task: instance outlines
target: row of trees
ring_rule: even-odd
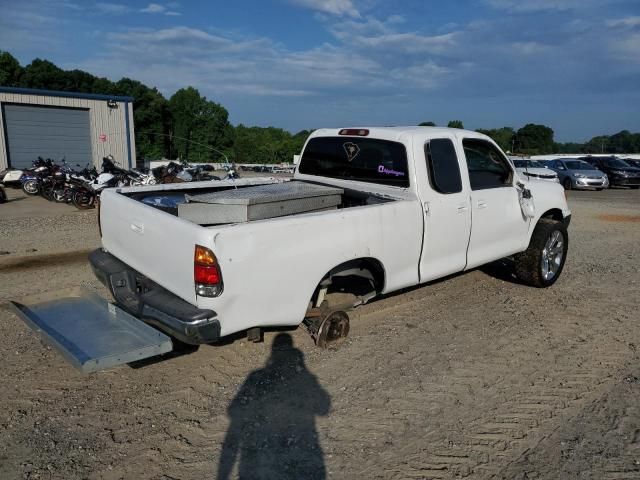
[[[193,87],[182,88],[167,100],[156,88],[150,88],[138,81],[124,78],[116,82],[79,70],[63,70],[47,60],[36,59],[24,67],[10,53],[0,51],[0,85],[9,86],[113,95],[133,96],[135,100],[133,104],[137,153],[140,158],[182,158],[191,161],[234,161],[242,163],[270,163],[289,162],[300,150],[310,131],[304,130],[294,134],[278,128],[247,127],[241,124],[235,127],[229,123],[227,110],[221,105],[204,97]],[[598,136],[583,144],[554,142],[554,131],[546,125],[528,124],[516,131],[511,127],[478,130],[494,139],[504,150],[520,154],[573,153],[640,153],[640,133],[620,132],[610,136]],[[462,120],[451,120],[447,126],[453,128],[464,128]],[[436,126],[435,122],[422,122],[420,126]]]
[[[587,154],[600,153],[628,154],[640,152],[640,133],[631,133],[627,129],[610,136],[597,136],[584,143],[559,143],[554,141],[554,132],[549,126],[534,124],[528,124],[516,131],[513,127],[504,127],[496,129],[477,129],[477,131],[491,137],[503,150],[517,154],[529,155],[583,153]],[[462,120],[451,120],[446,127],[464,129]],[[421,122],[419,126],[437,126],[434,122]]]

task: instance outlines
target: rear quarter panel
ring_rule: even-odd
[[[385,269],[386,278],[385,291],[389,291],[418,283],[418,262],[422,238],[422,225],[420,205],[417,201],[400,200],[384,204],[351,208],[241,224],[215,229],[212,248],[220,263],[225,291],[217,298],[198,297],[198,307],[212,309],[218,313],[221,324],[221,333],[225,335],[255,326],[297,325],[302,321],[313,292],[324,275],[333,268],[349,260],[370,256],[380,261]]]

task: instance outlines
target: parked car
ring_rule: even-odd
[[[548,167],[553,170],[558,174],[560,182],[566,190],[575,189],[589,189],[594,188],[597,190],[602,190],[609,187],[609,181],[606,174],[585,161],[572,158],[563,158],[554,160],[547,162]]]
[[[587,156],[580,158],[607,174],[611,186],[625,186],[634,189],[640,188],[640,168],[637,168],[615,156]]]
[[[543,161],[526,159],[512,159],[518,173],[527,179],[536,180],[551,181],[556,183],[560,183],[556,172],[548,168]]]
[[[624,161],[630,165],[637,168],[640,168],[640,160],[634,159],[624,158],[623,161]]]
[[[514,273],[522,283],[537,287],[549,287],[561,276],[567,253],[569,238],[567,229],[571,215],[562,187],[556,183],[523,179],[494,141],[478,132],[455,129],[427,129],[419,127],[372,128],[318,129],[307,140],[293,180],[257,179],[109,189],[103,193],[99,217],[102,247],[88,256],[94,272],[113,294],[117,306],[109,306],[147,323],[184,342],[193,344],[210,343],[246,329],[249,339],[259,338],[261,328],[304,324],[319,346],[346,336],[349,318],[346,312],[378,296],[477,267],[505,257],[513,257]],[[142,202],[142,194],[181,194],[189,200],[171,212]],[[55,321],[58,311],[38,309],[38,322]],[[105,334],[98,325],[83,342]],[[82,346],[66,340],[57,342],[83,352]]]

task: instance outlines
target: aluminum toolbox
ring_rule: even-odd
[[[193,195],[187,195],[187,203],[178,205],[178,217],[203,225],[212,224],[237,223],[336,208],[341,202],[343,190],[338,188],[324,186],[298,181],[291,181],[277,184],[255,186]]]
[[[14,301],[10,303],[16,313],[48,343],[54,347],[71,363],[83,372],[88,373],[170,352],[173,347],[170,337],[153,328],[92,292],[81,288],[64,292],[49,292],[31,296],[21,302]]]

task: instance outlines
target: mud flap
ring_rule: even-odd
[[[170,337],[153,328],[92,292],[85,289],[75,289],[70,291],[54,292],[31,296],[23,303],[15,301],[10,302],[15,312],[48,343],[54,347],[72,364],[84,373],[88,373],[170,352],[173,348]]]

